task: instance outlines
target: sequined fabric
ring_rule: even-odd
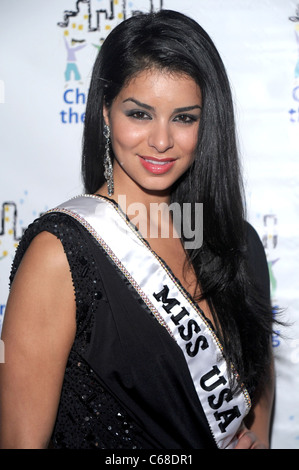
[[[64,385],[61,397],[58,416],[52,440],[52,446],[57,448],[104,449],[136,449],[141,447],[136,438],[138,433],[136,428],[125,412],[118,403],[99,382],[95,373],[73,350],[70,355],[66,370]]]

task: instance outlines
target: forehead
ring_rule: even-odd
[[[195,104],[201,103],[201,92],[200,88],[193,78],[186,74],[178,72],[161,71],[156,69],[151,69],[147,70],[143,70],[129,80],[121,90],[118,96],[119,99],[126,99],[129,95],[138,98],[154,100],[165,103],[173,103],[189,101]]]

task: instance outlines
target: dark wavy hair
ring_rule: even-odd
[[[83,143],[82,173],[86,192],[95,193],[104,182],[103,161],[105,141],[103,135],[103,104],[109,107],[124,85],[141,71],[154,68],[163,71],[183,73],[193,78],[202,91],[202,110],[195,161],[191,167],[172,188],[172,201],[181,204],[203,202],[203,245],[198,249],[189,250],[188,254],[200,284],[203,298],[207,299],[213,315],[218,334],[222,340],[227,361],[234,363],[243,381],[251,388],[259,384],[269,366],[270,354],[269,340],[272,326],[272,311],[268,294],[260,293],[249,271],[246,255],[248,226],[245,221],[243,188],[236,139],[233,104],[229,82],[223,63],[211,39],[198,23],[183,14],[174,11],[164,10],[155,13],[139,14],[124,21],[113,30],[104,42],[95,62],[87,102]]]

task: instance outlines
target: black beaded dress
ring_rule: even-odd
[[[70,266],[76,298],[77,329],[75,339],[68,358],[57,416],[51,442],[52,448],[91,449],[205,449],[217,447],[194,387],[183,353],[166,330],[157,321],[139,296],[92,236],[80,223],[68,215],[56,212],[43,215],[28,227],[18,247],[11,273],[11,283],[23,256],[32,239],[42,231],[50,232],[61,241]],[[263,248],[256,234],[252,228],[249,240],[250,255],[266,289],[268,280],[267,268]]]

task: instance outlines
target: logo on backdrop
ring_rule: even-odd
[[[74,10],[64,10],[61,20],[56,23],[62,33],[62,43],[65,50],[66,63],[62,75],[64,86],[62,93],[63,108],[59,113],[61,124],[79,124],[84,122],[87,87],[86,79],[89,74],[97,53],[106,37],[115,26],[127,18],[143,11],[157,11],[163,9],[163,0],[130,1],[122,0],[74,0]],[[89,61],[86,68],[86,60]]]
[[[41,215],[39,211],[33,210],[28,212],[28,191],[24,190],[20,198],[16,201],[7,201],[0,203],[0,218],[1,222],[0,231],[0,261],[4,260],[8,258],[12,260],[19,242],[23,234],[27,227],[27,223],[22,216],[27,212],[27,216],[31,221]],[[45,212],[48,208],[46,206],[44,210]]]
[[[299,4],[297,4],[296,12],[294,16],[290,16],[289,19],[294,25],[295,38],[296,42],[298,55],[297,56],[297,60],[294,69],[294,85],[292,93],[293,104],[290,110],[289,109],[290,121],[293,123],[299,123]]]

